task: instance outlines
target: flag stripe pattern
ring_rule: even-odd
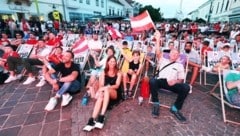
[[[141,31],[148,30],[155,27],[153,22],[148,12],[149,11],[144,11],[143,13],[135,17],[132,17],[130,20],[131,26],[134,32],[135,31]]]

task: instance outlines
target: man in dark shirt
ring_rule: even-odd
[[[50,69],[48,73],[46,73],[45,78],[52,86],[54,90],[57,90],[57,92],[55,96],[51,98],[45,108],[45,110],[50,111],[54,109],[57,104],[57,99],[61,97],[62,97],[62,101],[61,106],[65,106],[69,104],[69,103],[72,99],[72,96],[68,93],[75,93],[80,90],[81,85],[80,84],[79,80],[78,80],[80,76],[79,73],[79,67],[75,64],[72,61],[74,57],[73,53],[71,51],[67,51],[63,54],[62,63],[58,64],[54,69],[48,66],[49,70]],[[60,79],[52,75],[58,71],[61,75]]]

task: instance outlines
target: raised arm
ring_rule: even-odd
[[[161,35],[159,31],[157,29],[154,35],[156,40],[156,44],[155,49],[156,55],[160,60],[160,58],[162,54],[162,52],[160,50],[160,46],[161,40],[160,39]]]

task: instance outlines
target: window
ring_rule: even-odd
[[[228,10],[229,2],[229,0],[228,0],[226,5],[225,10],[226,12]]]
[[[111,15],[111,9],[109,7],[109,15]]]
[[[86,0],[86,4],[90,5],[90,0]]]
[[[220,12],[224,11],[223,10],[224,2],[223,0],[221,10]]]
[[[219,5],[219,1],[218,3],[216,11],[216,15],[218,13]]]
[[[104,0],[101,0],[101,6],[103,9],[104,5]]]
[[[83,3],[83,0],[79,0],[79,3]]]
[[[96,6],[99,6],[99,0],[96,0]]]

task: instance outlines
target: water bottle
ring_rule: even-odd
[[[82,106],[86,106],[88,104],[89,98],[89,94],[87,92],[83,97],[81,102]]]

